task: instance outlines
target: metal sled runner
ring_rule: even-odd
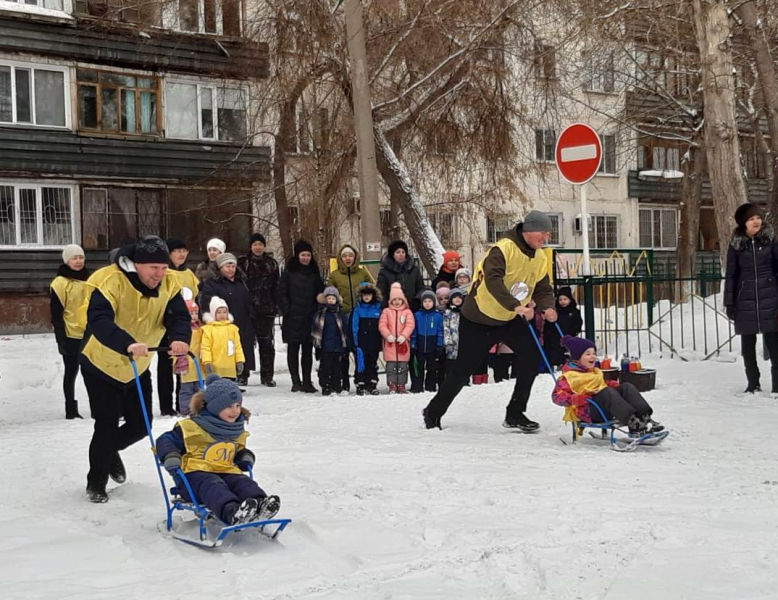
[[[136,364],[131,355],[129,359],[132,368],[144,420],[166,506],[166,518],[164,529],[160,528],[164,533],[189,544],[205,548],[214,548],[220,546],[228,535],[234,532],[244,530],[254,530],[274,540],[291,522],[291,519],[273,519],[256,521],[234,525],[229,525],[223,522],[206,507],[197,502],[196,498],[185,474],[179,467],[177,475],[191,501],[184,500],[177,487],[170,488],[170,496],[164,480],[162,465],[158,456]],[[195,516],[197,525],[197,537],[174,529],[174,514],[176,510],[185,513],[191,513]],[[196,370],[200,389],[205,389],[198,361],[192,352],[187,352]],[[168,352],[168,347],[149,348],[149,351]],[[249,469],[249,476],[253,478],[253,472]],[[195,524],[194,519],[189,522]]]

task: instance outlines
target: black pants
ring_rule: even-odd
[[[258,346],[260,371],[260,375],[262,383],[268,382],[273,380],[274,372],[275,348],[274,347],[274,333],[275,317],[268,315],[258,315],[255,322],[255,335]]]
[[[494,355],[494,365],[493,367],[495,382],[499,382],[510,379],[510,375],[511,367],[514,361],[514,354],[500,354],[498,353]]]
[[[126,384],[112,381],[86,370],[83,374],[90,403],[91,414],[94,419],[94,431],[89,450],[90,469],[87,478],[88,484],[105,485],[108,479],[111,464],[117,452],[126,448],[144,438],[146,431],[136,385],[134,380]],[[151,409],[152,385],[150,372],[148,370],[140,376],[141,385],[149,418],[152,419]],[[125,423],[119,426],[119,416],[124,415]]]
[[[159,401],[160,412],[163,414],[173,412],[173,407],[174,377],[172,361],[170,355],[165,352],[157,352],[157,390]],[[161,346],[166,345],[161,342]]]
[[[442,387],[429,403],[427,411],[434,418],[442,417],[471,376],[487,358],[489,349],[498,342],[503,342],[513,350],[516,362],[517,378],[512,397],[506,409],[506,418],[514,418],[526,411],[528,401],[537,372],[537,366],[540,355],[528,328],[527,322],[519,317],[503,325],[492,326],[475,323],[462,315],[460,322],[460,340],[457,360],[447,375]]]
[[[632,383],[623,383],[617,388],[608,387],[594,395],[592,399],[597,403],[608,418],[616,420],[622,425],[626,425],[632,415],[651,415],[653,412],[650,406]],[[589,406],[589,412],[593,423],[603,422],[602,417],[595,407]]]
[[[310,338],[303,342],[291,342],[287,344],[287,362],[293,384],[310,383],[313,363],[313,346]],[[300,355],[302,355],[301,361],[302,363],[302,381],[300,370]]]
[[[66,403],[66,408],[76,402],[75,395],[75,385],[79,369],[79,358],[78,354],[62,355],[64,366],[63,389]]]
[[[377,366],[379,354],[379,349],[373,350],[363,351],[364,369],[361,373],[357,371],[354,376],[355,382],[358,386],[361,385],[372,390],[377,386],[378,380],[378,368]]]
[[[741,337],[741,352],[743,357],[746,374],[749,384],[759,385],[760,373],[757,362],[756,353],[756,342],[757,334],[743,334]],[[769,352],[771,364],[772,392],[778,392],[778,333],[764,333],[763,338],[764,342]]]
[[[416,369],[411,369],[412,386],[411,391],[420,392],[423,390],[435,392],[437,388],[437,354],[434,352],[423,352],[417,349],[414,353],[416,364]]]
[[[342,378],[341,374],[343,353],[337,352],[322,352],[320,357],[318,374],[319,378],[319,382],[322,392],[330,392],[339,393],[342,389]]]
[[[436,366],[437,374],[436,373],[438,389],[442,385],[447,371],[447,363],[450,362],[445,356],[445,352],[443,355],[438,357]]]
[[[341,354],[340,375],[341,380],[340,385],[341,390],[350,390],[350,378],[349,374],[350,364],[350,354],[348,351]]]

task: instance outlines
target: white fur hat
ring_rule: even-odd
[[[217,238],[213,238],[208,241],[206,245],[206,250],[210,248],[216,248],[222,253],[226,252],[226,243],[221,240]]]
[[[231,323],[234,322],[233,316],[229,312],[228,306],[225,300],[217,296],[211,298],[209,305],[209,312],[203,314],[203,322],[207,324],[216,321],[216,313],[218,309],[223,308],[228,311],[228,319]]]
[[[69,244],[64,247],[62,254],[63,263],[68,264],[69,260],[76,256],[85,256],[84,250],[80,246],[76,244]]]

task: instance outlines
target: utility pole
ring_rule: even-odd
[[[381,236],[378,194],[378,175],[376,163],[374,133],[366,51],[366,43],[363,25],[361,0],[345,0],[345,9],[348,49],[351,66],[350,74],[351,79],[359,177],[360,203],[360,219],[362,239],[361,255],[366,259],[381,259]],[[372,270],[377,272],[377,264]]]

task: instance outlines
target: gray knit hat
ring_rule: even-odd
[[[429,289],[425,289],[420,293],[419,298],[422,303],[425,299],[430,299],[435,303],[437,302],[437,298],[436,293]]]
[[[523,222],[522,231],[527,233],[532,232],[550,232],[552,229],[552,224],[550,218],[543,212],[536,210],[531,210],[525,217]]]
[[[224,265],[230,263],[237,265],[237,260],[235,256],[231,253],[221,253],[216,259],[216,264],[219,269]]]
[[[238,385],[234,382],[227,379],[223,379],[215,374],[210,374],[206,380],[206,388],[204,392],[204,397],[205,409],[211,414],[218,417],[220,412],[236,402],[242,403],[242,396]]]

